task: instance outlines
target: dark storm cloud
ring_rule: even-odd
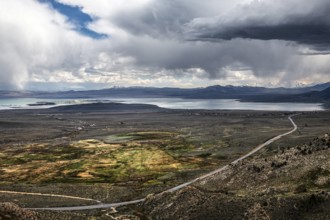
[[[287,45],[285,42],[275,41],[246,40],[238,39],[231,40],[224,43],[202,42],[183,42],[168,40],[159,41],[155,39],[147,38],[143,40],[138,39],[131,39],[129,44],[121,44],[115,49],[126,55],[136,57],[136,64],[139,66],[151,67],[171,70],[180,70],[184,71],[193,68],[199,68],[208,72],[204,76],[212,79],[219,78],[225,78],[229,69],[232,70],[253,70],[254,74],[261,76],[274,75],[278,72],[283,70],[288,67],[287,62],[292,61],[297,57],[291,55],[296,53],[296,49]],[[176,75],[179,72],[175,71]]]
[[[147,35],[159,38],[160,37],[164,37],[168,35],[172,35],[177,32],[179,32],[182,24],[187,22],[192,18],[189,16],[190,12],[186,10],[179,4],[175,4],[170,1],[165,2],[163,1],[158,1],[141,10],[136,10],[133,12],[124,12],[124,14],[121,14],[114,18],[114,23],[124,29],[133,34],[138,35]]]
[[[298,8],[300,3],[307,6],[297,10],[288,6],[293,12],[283,10],[276,13],[277,8],[273,4],[266,4],[261,1],[256,1],[247,6],[241,8],[237,8],[236,14],[231,18],[218,17],[213,19],[198,19],[189,24],[186,32],[188,39],[209,41],[220,40],[229,40],[237,38],[267,40],[281,40],[297,42],[296,43],[310,45],[314,49],[322,51],[330,49],[330,22],[329,18],[330,12],[330,1],[326,0],[307,1],[303,0],[298,1],[294,0]],[[279,5],[288,3],[282,0],[275,2]],[[266,11],[262,15],[257,15],[260,10]],[[267,11],[270,11],[269,15],[267,15]]]
[[[304,57],[302,54],[312,55],[316,49],[323,52],[328,46],[330,20],[327,15],[329,11],[329,3],[324,0],[316,0],[312,2],[304,0],[250,1],[246,1],[239,6],[236,1],[231,7],[222,7],[222,2],[216,1],[212,6],[209,2],[193,1],[183,1],[175,0],[171,1],[157,0],[138,10],[122,12],[110,17],[111,21],[118,27],[130,34],[129,40],[119,41],[114,46],[113,50],[123,55],[135,58],[136,66],[148,68],[151,73],[158,68],[172,71],[173,77],[180,78],[180,71],[185,72],[192,68],[201,69],[206,73],[201,77],[212,79],[226,78],[235,71],[251,71],[254,76],[262,78],[273,77],[290,82],[307,76],[314,72],[326,74],[329,69],[327,64],[323,60],[311,65],[316,60]],[[312,50],[306,50],[295,43],[310,45]],[[208,10],[202,10],[207,5]]]
[[[171,85],[179,86],[191,79],[190,85],[214,82],[213,79],[221,79],[225,84],[227,79],[234,80],[242,84],[258,80],[262,83],[273,80],[282,85],[294,84],[297,80],[303,82],[326,81],[329,77],[330,68],[329,43],[329,29],[330,19],[329,0],[220,0],[136,0],[129,2],[114,0],[54,0],[57,2],[77,8],[92,18],[98,18],[86,23],[86,28],[96,32],[106,34],[109,38],[97,40],[78,33],[68,17],[46,5],[34,0],[13,0],[0,2],[0,48],[3,53],[0,57],[0,88],[24,88],[25,83],[63,83],[85,85],[100,83],[112,85]]]
[[[135,35],[148,35],[156,38],[175,37],[180,37],[182,34],[182,26],[186,23],[197,17],[204,16],[216,15],[216,11],[211,10],[215,1],[211,0],[206,4],[201,1],[193,0],[158,0],[156,1],[152,1],[145,6],[145,7],[132,10],[122,11],[121,13],[117,14],[112,17],[112,22],[116,25]]]
[[[296,24],[292,23],[288,24],[273,26],[256,26],[228,27],[221,31],[212,33],[205,33],[200,35],[197,39],[206,40],[219,39],[230,40],[236,38],[243,38],[265,40],[272,40],[276,39],[279,40],[294,41],[298,43],[312,45],[316,49],[321,50],[325,50],[329,49],[330,45],[330,26],[322,24],[318,25],[308,24]]]

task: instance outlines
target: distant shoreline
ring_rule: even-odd
[[[123,110],[126,108],[118,108],[118,104],[125,105],[130,105],[130,110],[133,111],[134,107],[137,109],[145,108],[146,110],[148,105],[153,110],[157,109],[186,110],[240,110],[263,111],[292,111],[290,112],[299,111],[323,111],[328,110],[329,105],[325,103],[303,103],[295,102],[297,103],[265,102],[249,102],[232,99],[193,99],[171,98],[135,98],[127,99],[111,98],[89,99],[77,99],[73,100],[67,99],[60,99],[56,100],[48,99],[30,99],[32,98],[24,99],[20,98],[18,99],[13,99],[7,100],[0,99],[0,110],[34,109],[49,109],[56,108],[65,110],[72,109],[79,111],[82,107],[87,106],[90,111],[112,111],[112,110],[109,104],[116,106],[117,111]],[[66,106],[76,106],[74,107],[64,107]]]

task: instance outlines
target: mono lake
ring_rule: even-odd
[[[30,106],[27,104],[34,104],[38,102],[53,102],[57,105],[66,105],[101,102],[115,102],[129,104],[149,104],[156,105],[163,108],[174,109],[195,109],[218,110],[248,110],[283,111],[321,111],[325,110],[321,103],[272,103],[250,102],[243,102],[233,99],[193,99],[171,98],[116,98],[104,97],[106,98],[90,99],[47,99],[25,98],[20,98],[0,99],[0,109],[30,108],[47,108],[54,107],[54,105],[48,106],[49,105],[41,106]]]
[[[220,110],[260,110],[283,111],[320,111],[324,110],[321,103],[270,103],[248,102],[241,102],[237,100],[233,99],[192,99],[170,98],[135,98],[133,99],[112,99],[113,101],[130,104],[136,103],[151,104],[156,105],[160,107],[172,109],[197,109]]]

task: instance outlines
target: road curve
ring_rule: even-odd
[[[293,129],[288,132],[284,133],[272,138],[261,144],[248,153],[232,162],[228,165],[222,167],[195,179],[172,188],[165,191],[163,192],[174,192],[187,186],[197,181],[202,180],[213,175],[221,172],[227,169],[230,165],[234,165],[259,151],[260,150],[265,147],[277,140],[294,132],[297,130],[297,126],[293,120],[292,121],[292,117],[297,115],[299,114],[295,114],[288,117],[289,120],[293,126]],[[145,201],[145,198],[141,199],[116,203],[103,203],[92,205],[85,206],[63,207],[41,208],[28,208],[26,209],[35,210],[42,210],[65,211],[70,211],[85,210],[96,209],[116,207],[122,206],[139,203]]]

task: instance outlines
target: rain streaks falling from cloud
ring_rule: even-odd
[[[298,82],[303,83],[330,81],[330,41],[330,20],[327,15],[330,10],[330,3],[326,0],[307,1],[307,0],[278,1],[264,0],[255,1],[247,0],[209,0],[205,1],[189,0],[137,0],[128,4],[123,1],[109,0],[58,0],[54,5],[46,1],[28,0],[0,1],[0,48],[2,52],[0,56],[0,89],[24,89],[27,85],[35,83],[39,85],[54,83],[76,86],[80,84],[86,87],[98,85],[103,86],[128,86],[132,85],[197,87],[220,83],[240,85],[251,84],[266,85],[270,83],[282,86],[291,86]],[[79,9],[83,15],[90,17],[88,21],[79,23],[70,13],[62,14],[56,4],[65,7]],[[104,34],[109,37],[98,38],[97,34]],[[83,30],[88,30],[96,35],[86,34]]]

